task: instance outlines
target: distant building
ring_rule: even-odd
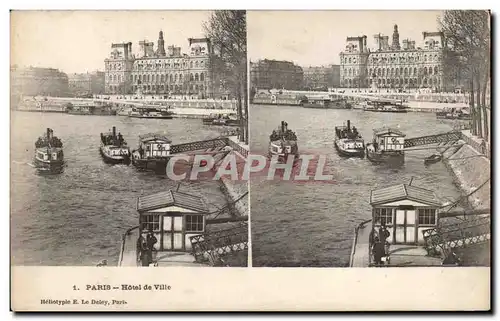
[[[423,32],[423,47],[416,47],[415,41],[408,39],[403,40],[403,47],[400,46],[399,35],[397,25],[395,25],[391,45],[389,45],[389,37],[379,34],[374,36],[376,47],[371,51],[367,46],[367,36],[355,37],[347,37],[345,50],[340,53],[341,68],[340,85],[344,87],[365,88],[369,87],[390,88],[432,88],[438,90],[445,88],[443,73],[443,50],[445,43],[444,35],[440,32]]]
[[[139,42],[140,50],[137,57],[132,53],[132,42],[112,44],[109,58],[105,58],[105,92],[111,94],[123,94],[127,93],[150,94],[186,95],[195,95],[201,98],[213,97],[217,98],[221,85],[212,80],[216,78],[212,69],[213,54],[210,40],[206,38],[189,38],[189,54],[183,54],[180,47],[172,45],[168,46],[166,51],[162,31],[160,31],[156,50],[154,50],[154,43],[145,40]]]
[[[259,89],[272,89],[274,88],[279,89],[298,90],[302,88],[304,73],[301,67],[294,64],[293,62],[264,59],[250,64],[250,73],[251,87]]]
[[[69,74],[68,77],[69,88],[70,92],[74,95],[104,94],[105,88],[105,73],[100,71],[96,71],[91,73],[77,73]]]
[[[50,68],[37,68],[33,67],[25,68],[19,68],[16,66],[11,67],[11,92],[16,95],[33,96],[39,95],[50,96],[67,96],[69,92],[68,83],[68,76],[64,73],[56,69]]]
[[[328,65],[330,66],[308,67],[303,67],[304,76],[303,79],[303,89],[309,90],[320,89],[325,89],[333,87],[340,87],[340,65]]]

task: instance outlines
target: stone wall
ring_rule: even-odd
[[[242,197],[239,201],[234,204],[234,210],[237,211],[238,215],[243,215],[241,216],[249,215],[249,193],[243,197],[242,196],[249,191],[248,180],[241,179],[237,180],[233,180],[229,177],[223,175],[219,181],[221,185],[221,190],[225,195],[228,201],[229,202],[233,202]],[[237,153],[232,152],[236,157],[237,161],[238,173],[242,173],[244,165],[244,159]]]
[[[453,174],[455,181],[465,196],[480,186],[490,178],[491,172],[491,167],[490,160],[483,156],[469,145],[466,144],[457,149],[450,148],[443,156],[446,165]],[[491,191],[490,188],[491,183],[489,180],[486,184],[468,198],[470,204],[473,209],[490,208]]]

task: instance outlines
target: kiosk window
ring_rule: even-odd
[[[141,229],[147,231],[151,229],[154,231],[158,231],[160,229],[159,220],[159,215],[142,215],[141,218]]]
[[[418,214],[418,221],[419,225],[435,225],[436,223],[436,210],[434,209],[419,209]]]
[[[203,232],[204,228],[203,223],[203,216],[201,215],[187,215],[186,218],[186,232]]]
[[[381,224],[383,223],[387,225],[391,225],[393,223],[392,208],[378,208],[376,209],[375,210],[375,218],[377,222],[378,220]]]

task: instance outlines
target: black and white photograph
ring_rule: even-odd
[[[256,176],[251,178],[252,267],[397,267],[490,266],[490,215],[491,121],[490,88],[490,11],[455,10],[433,11],[333,11],[248,11],[248,53],[250,68],[250,147],[252,152],[275,160],[274,171],[266,177]]]
[[[314,3],[276,7],[269,3],[224,4],[167,3],[162,9],[146,1],[128,9],[123,1],[105,9],[88,1],[80,8],[30,8],[20,3],[8,11],[9,73],[4,139],[8,140],[8,217],[10,312],[209,312],[481,311],[491,309],[492,226],[491,173],[494,144],[493,116],[492,11],[485,9],[389,9],[365,9],[352,3],[314,8]],[[399,294],[387,299],[380,291]]]
[[[15,11],[11,13],[10,115],[11,119],[11,191],[11,265],[18,266],[108,266],[133,267],[198,266],[246,267],[248,263],[248,240],[249,193],[246,181],[232,179],[215,173],[227,157],[243,164],[248,154],[246,24],[246,11]]]

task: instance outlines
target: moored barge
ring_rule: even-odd
[[[439,119],[461,120],[470,120],[471,116],[467,109],[468,108],[457,109],[459,108],[453,108],[449,109],[446,109],[442,111],[438,112],[436,112],[436,118]]]
[[[139,145],[137,149],[132,152],[131,163],[137,168],[141,170],[153,170],[159,173],[165,173],[168,160],[171,158],[170,150],[171,144],[171,140],[164,135],[159,133],[149,133],[139,136]]]
[[[305,100],[302,104],[302,106],[306,108],[329,109],[352,109],[353,106],[344,98],[337,99],[325,98],[312,98]]]
[[[159,109],[155,108],[139,108],[130,112],[129,112],[128,116],[132,118],[158,119],[172,119],[173,117],[173,112],[166,110]]]
[[[404,163],[404,138],[406,135],[397,129],[387,127],[375,129],[373,135],[373,141],[366,144],[366,155],[368,159],[374,163],[387,163],[393,165],[399,165]]]
[[[232,113],[234,114],[211,114],[207,117],[202,119],[202,121],[204,125],[222,126],[238,126],[240,123],[238,119],[236,114]]]

